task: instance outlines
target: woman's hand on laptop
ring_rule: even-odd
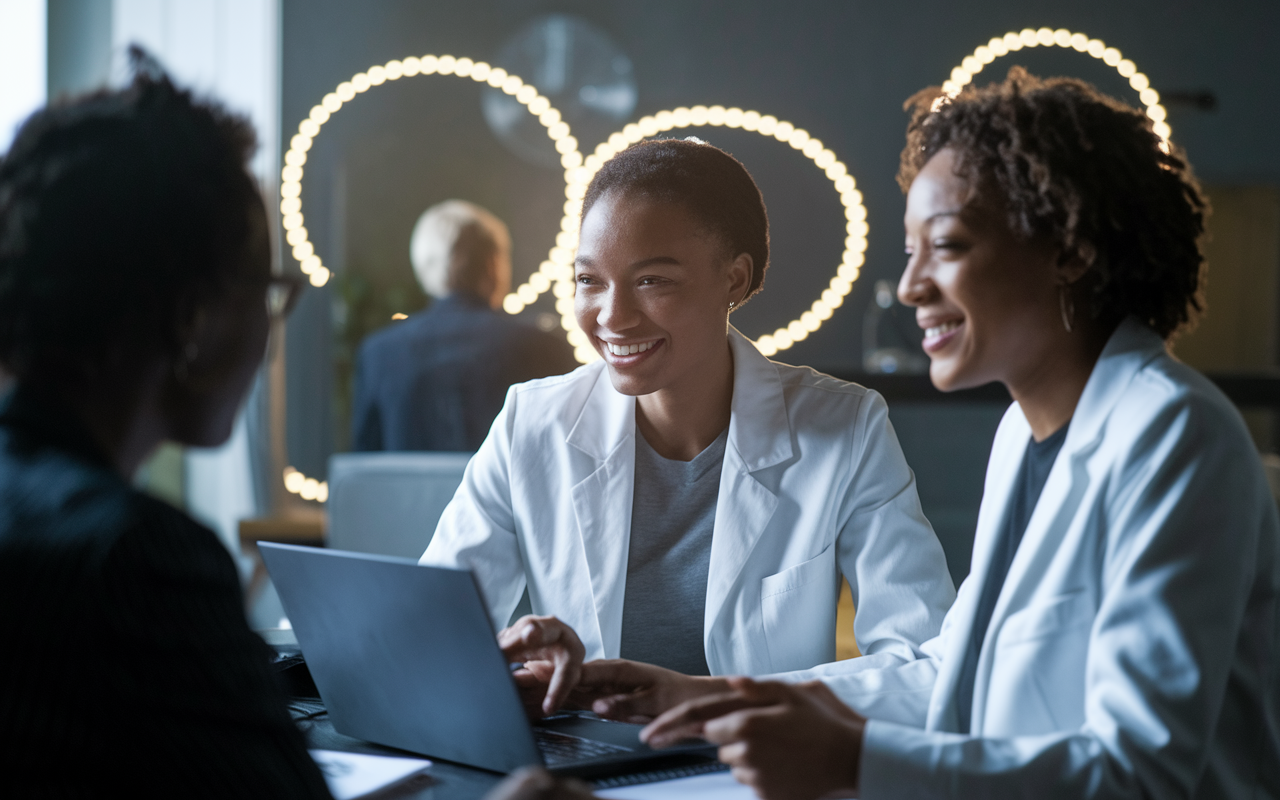
[[[571,704],[588,709],[605,718],[634,723],[647,723],[666,711],[684,702],[704,696],[729,691],[729,684],[725,678],[690,676],[650,664],[620,659],[592,661],[584,665],[580,679],[570,698]]]
[[[841,702],[826,685],[816,681],[802,684],[754,681],[748,678],[728,678],[730,691],[685,702],[663,714],[641,733],[641,738],[656,749],[698,736],[720,746],[719,760],[731,766],[735,779],[751,787],[763,800],[813,800],[820,797],[856,796],[866,719]]]
[[[498,643],[509,663],[525,665],[513,674],[527,711],[533,718],[554,713],[566,700],[579,681],[586,649],[571,627],[553,616],[526,615],[498,634]]]

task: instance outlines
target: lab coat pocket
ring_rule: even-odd
[[[1090,593],[1080,590],[1037,602],[1008,616],[998,634],[990,676],[983,736],[1035,735],[1079,727],[1084,721],[1085,665],[1096,607]]]
[[[761,615],[772,671],[779,672],[806,668],[834,659],[834,631],[838,585],[833,546],[829,547],[817,556],[761,580]]]

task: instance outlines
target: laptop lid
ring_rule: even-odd
[[[477,587],[470,572],[419,565],[413,560],[262,542],[260,550],[336,730],[361,739],[500,772],[543,762]]]

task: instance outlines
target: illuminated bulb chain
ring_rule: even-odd
[[[1158,92],[1151,87],[1147,76],[1138,71],[1133,61],[1123,58],[1121,52],[1099,40],[1063,29],[1053,30],[1047,27],[1036,30],[1025,29],[1018,33],[1010,32],[979,47],[951,72],[950,78],[941,85],[947,97],[954,97],[988,64],[997,58],[1026,47],[1053,46],[1072,49],[1089,55],[1116,69],[1139,94],[1140,99],[1153,123],[1153,131],[1162,139],[1162,148],[1167,151],[1171,130],[1166,120],[1167,112],[1161,104]],[[942,102],[940,98],[934,109]]]
[[[468,77],[511,95],[542,123],[560,156],[566,179],[564,214],[554,248],[529,280],[504,298],[502,306],[508,314],[518,314],[550,288],[556,298],[556,307],[578,362],[589,363],[599,357],[584,333],[577,326],[574,311],[573,255],[577,249],[582,202],[588,183],[604,162],[635,142],[675,129],[707,126],[737,128],[772,137],[803,153],[832,181],[844,207],[847,222],[844,254],[835,276],[812,307],[791,323],[759,338],[754,344],[768,357],[806,338],[839,308],[859,276],[867,246],[867,212],[853,177],[830,149],[793,124],[759,112],[719,106],[683,107],[646,116],[613,134],[585,160],[561,115],[534,87],[501,69],[463,57],[429,55],[392,61],[357,74],[325,96],[300,124],[283,161],[280,208],[287,240],[301,268],[314,286],[322,286],[331,278],[308,238],[301,210],[301,180],[308,153],[323,124],[346,103],[372,87],[404,77],[435,74]],[[1026,47],[1057,46],[1086,53],[1116,69],[1136,89],[1166,153],[1171,132],[1166,112],[1148,78],[1116,49],[1083,34],[1040,27],[994,38],[965,58],[942,87],[946,97],[955,97],[979,72],[997,58]],[[305,499],[326,502],[329,486],[288,467],[283,473],[287,490]]]
[[[555,285],[556,307],[578,361],[585,364],[599,357],[586,336],[577,326],[573,306],[573,255],[576,248],[582,203],[589,182],[604,163],[631,144],[673,129],[710,126],[743,129],[787,143],[815,163],[833,183],[844,208],[847,222],[844,255],[835,277],[817,300],[799,318],[756,341],[756,345],[766,357],[786,349],[818,329],[843,302],[857,279],[865,259],[868,232],[867,213],[853,176],[832,151],[806,131],[770,115],[719,106],[680,107],[644,117],[608,137],[580,166],[566,169],[566,199],[558,242],[539,272]],[[530,303],[536,295],[526,300],[522,296],[517,302]],[[515,303],[506,310],[514,312]]]
[[[347,103],[372,87],[402,78],[420,75],[453,75],[489,85],[511,95],[544,125],[566,169],[577,167],[582,161],[577,142],[558,111],[532,86],[502,69],[464,57],[426,55],[391,61],[355,75],[323,98],[300,124],[284,157],[280,187],[282,223],[293,255],[314,286],[324,286],[331,276],[309,240],[302,213],[301,182],[308,152],[324,124]],[[535,280],[517,289],[516,296],[535,299],[543,280],[535,273]]]
[[[285,488],[291,493],[299,495],[302,499],[322,503],[327,502],[329,491],[327,483],[306,476],[291,466],[285,468],[283,475]]]

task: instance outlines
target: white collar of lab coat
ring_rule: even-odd
[[[734,364],[734,375],[728,443],[738,455],[748,471],[755,472],[789,460],[793,455],[791,431],[781,382],[776,367],[756,349],[754,344],[731,326],[728,337]],[[599,461],[606,460],[635,433],[635,398],[617,392],[608,377],[607,368],[601,364],[595,383],[582,406],[567,438],[569,444]]]

